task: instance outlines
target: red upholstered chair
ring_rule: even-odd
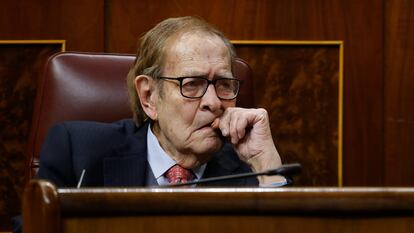
[[[27,167],[26,178],[30,179],[35,175],[39,164],[39,157],[42,144],[50,127],[55,123],[70,120],[85,120],[105,122],[111,122],[126,118],[131,118],[132,114],[129,108],[126,81],[127,74],[135,59],[134,55],[94,53],[86,53],[64,52],[50,57],[46,65],[44,74],[39,83],[32,122],[27,151]],[[238,100],[238,106],[252,107],[253,103],[252,82],[252,75],[250,67],[243,60],[237,59],[234,65],[235,69],[235,77],[244,80]]]

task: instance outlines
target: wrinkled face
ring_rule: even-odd
[[[180,92],[179,82],[174,80],[163,80],[163,95],[157,99],[157,117],[154,127],[155,134],[164,150],[180,163],[189,165],[185,167],[194,167],[206,162],[221,148],[223,143],[220,137],[220,133],[212,129],[211,124],[217,117],[221,116],[227,107],[235,106],[235,100],[221,100],[217,97],[213,84],[209,86],[204,96],[198,99],[190,99],[182,96]],[[163,72],[163,77],[181,77],[205,75],[209,80],[213,80],[217,78],[232,78],[230,59],[230,55],[224,43],[219,37],[210,35],[194,33],[186,33],[175,40],[169,48],[165,62],[166,66]]]

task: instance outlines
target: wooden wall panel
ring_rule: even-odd
[[[10,217],[19,213],[20,197],[23,186],[24,171],[22,166],[25,162],[24,153],[32,113],[33,97],[36,92],[36,81],[38,76],[43,70],[43,63],[51,53],[45,52],[43,56],[37,55],[32,50],[28,49],[22,53],[0,51],[0,57],[1,61],[0,76],[1,99],[0,104],[1,115],[0,120],[0,136],[1,140],[0,151],[0,165],[1,169],[0,188],[0,231],[9,231],[11,226]],[[77,1],[65,0],[29,0],[21,1],[5,0],[0,2],[0,40],[66,40],[68,50],[91,51],[98,51],[103,52],[104,46],[104,40],[103,36],[104,30],[104,0]],[[15,63],[4,63],[6,57],[8,62],[12,61]],[[22,72],[26,72],[25,76],[21,76]],[[32,66],[34,62],[38,66]]]
[[[124,0],[120,1],[108,0],[106,14],[112,16],[107,18],[106,29],[106,47],[108,52],[134,52],[138,36],[163,19],[174,16],[195,15],[202,17],[220,29],[232,40],[344,40],[344,178],[344,185],[382,185],[384,164],[383,137],[383,77],[382,70],[383,54],[382,50],[383,42],[383,6],[381,1],[373,0],[360,1],[356,0],[284,0],[280,1],[220,0],[205,1],[201,0],[178,0],[174,1],[148,0],[137,1],[131,0]]]
[[[0,11],[0,39],[5,40],[16,40],[29,39],[33,40],[48,39],[61,39],[67,41],[67,50],[88,51],[103,51],[104,43],[104,9],[104,0],[87,0],[89,1],[71,0],[32,0],[20,1],[6,0],[1,2]]]
[[[236,50],[239,56],[243,57],[252,67],[254,76],[255,106],[267,109],[269,115],[272,133],[283,162],[287,163],[297,162],[301,163],[303,167],[301,175],[295,178],[295,185],[306,186],[337,186],[343,183],[341,171],[342,162],[339,151],[340,129],[338,117],[340,100],[339,96],[341,72],[340,67],[340,55],[341,47],[338,42],[329,44],[298,42],[294,44],[287,44],[287,42],[250,42],[242,41],[236,45]]]
[[[0,230],[2,230],[1,226],[10,224],[10,217],[19,214],[20,206],[20,197],[23,191],[26,160],[25,155],[26,145],[29,133],[31,119],[37,87],[38,80],[41,74],[48,57],[57,52],[62,51],[63,46],[62,42],[27,42],[15,44],[0,42],[0,140],[0,213]]]
[[[413,170],[414,162],[414,151],[413,147],[414,139],[414,38],[414,1],[408,0],[388,0],[386,3],[386,14],[385,35],[386,37],[384,50],[386,55],[385,64],[385,72],[386,76],[385,83],[385,150],[386,154],[385,165],[385,185],[393,185],[414,186],[414,174]]]

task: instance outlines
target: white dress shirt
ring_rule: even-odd
[[[176,164],[176,162],[163,150],[158,141],[156,137],[153,133],[151,128],[151,124],[149,124],[149,128],[147,134],[147,144],[148,162],[155,178],[159,186],[160,185],[164,185],[169,184],[168,180],[164,177],[164,173],[170,168]],[[195,180],[199,180],[202,176],[206,167],[206,163],[197,168],[192,170],[195,175]]]

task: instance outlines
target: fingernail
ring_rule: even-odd
[[[211,127],[215,129],[219,127],[219,118],[217,118],[212,122]]]
[[[231,140],[232,144],[237,144],[238,140],[236,138],[232,138]]]

